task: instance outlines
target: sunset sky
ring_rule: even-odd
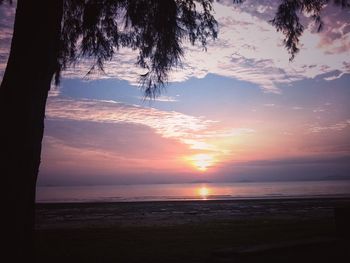
[[[316,32],[314,24],[305,16],[302,20],[306,30],[301,40],[301,50],[293,62],[289,62],[289,56],[282,43],[283,36],[272,27],[267,21],[273,18],[278,1],[246,1],[240,5],[233,5],[229,0],[214,4],[215,16],[219,23],[219,34],[217,40],[209,42],[205,53],[200,46],[192,46],[187,42],[182,66],[171,73],[170,82],[160,96],[153,100],[144,100],[142,91],[138,89],[138,75],[144,72],[135,65],[137,53],[123,48],[114,60],[106,64],[104,73],[96,73],[86,77],[89,63],[85,61],[65,72],[61,85],[53,88],[48,98],[39,185],[131,184],[136,183],[208,182],[329,179],[350,178],[350,12],[333,6],[327,6],[322,14],[325,25],[321,33]],[[0,9],[0,72],[1,80],[6,64],[12,31],[14,8],[4,4]]]

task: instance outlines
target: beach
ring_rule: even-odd
[[[345,238],[340,236],[336,226],[335,213],[336,208],[349,206],[350,198],[328,198],[306,199],[293,199],[224,200],[136,202],[104,203],[71,203],[37,204],[36,213],[36,242],[37,262],[259,262],[264,258],[270,262],[341,262],[349,256],[346,248],[349,244]]]

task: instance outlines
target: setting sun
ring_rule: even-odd
[[[213,165],[214,161],[214,160],[213,156],[206,154],[197,154],[192,157],[191,160],[194,166],[199,170],[204,172],[205,171],[211,166]]]

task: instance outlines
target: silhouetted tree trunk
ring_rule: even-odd
[[[0,113],[1,127],[0,148],[2,153],[1,158],[1,184],[4,197],[3,216],[6,222],[2,226],[2,242],[5,242],[5,254],[11,256],[7,262],[25,262],[32,256],[34,245],[33,235],[35,210],[35,190],[40,161],[41,148],[44,126],[45,107],[48,93],[57,63],[57,56],[62,15],[62,0],[18,0],[15,20],[14,31],[9,59],[0,89]]]

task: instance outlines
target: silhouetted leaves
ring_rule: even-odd
[[[103,70],[104,61],[111,60],[115,53],[121,47],[128,47],[139,52],[136,63],[148,71],[140,77],[140,84],[145,90],[146,96],[154,97],[167,80],[170,69],[175,66],[179,65],[183,52],[183,40],[187,38],[192,44],[199,42],[205,48],[208,38],[217,38],[217,23],[212,14],[212,0],[169,0],[165,1],[153,0],[65,0],[61,37],[61,46],[56,75],[56,81],[59,80],[60,72],[81,58],[90,58],[94,60],[90,70],[97,68]]]
[[[326,0],[283,0],[279,6],[276,14],[274,18],[270,22],[276,27],[277,31],[281,31],[285,35],[284,44],[286,48],[290,54],[290,60],[293,60],[296,54],[299,50],[298,43],[299,45],[299,39],[302,34],[304,30],[303,26],[300,22],[299,15],[304,13],[310,16],[310,18],[314,20],[318,31],[322,30],[323,24],[321,17],[321,12],[324,7],[332,1]],[[350,5],[347,0],[334,0],[333,3],[343,8],[350,7]]]
[[[103,70],[104,62],[111,60],[120,47],[128,47],[139,52],[136,63],[147,71],[140,76],[140,84],[145,90],[146,95],[152,97],[156,95],[167,81],[169,72],[172,67],[179,65],[184,52],[183,47],[183,42],[186,38],[193,45],[198,41],[205,50],[208,38],[217,38],[218,25],[213,16],[212,4],[214,0],[63,0],[64,6],[62,24],[60,49],[55,77],[58,84],[61,71],[74,64],[81,58],[89,58],[93,60],[89,73],[96,69]],[[284,44],[290,55],[292,61],[299,50],[299,40],[305,28],[300,21],[300,15],[307,14],[316,24],[318,31],[322,29],[323,25],[321,14],[322,9],[331,2],[343,8],[350,7],[348,0],[281,0],[275,16],[270,22],[285,36]],[[235,5],[241,3],[245,0],[232,0]],[[0,0],[0,4],[6,2],[12,3],[12,0]]]

